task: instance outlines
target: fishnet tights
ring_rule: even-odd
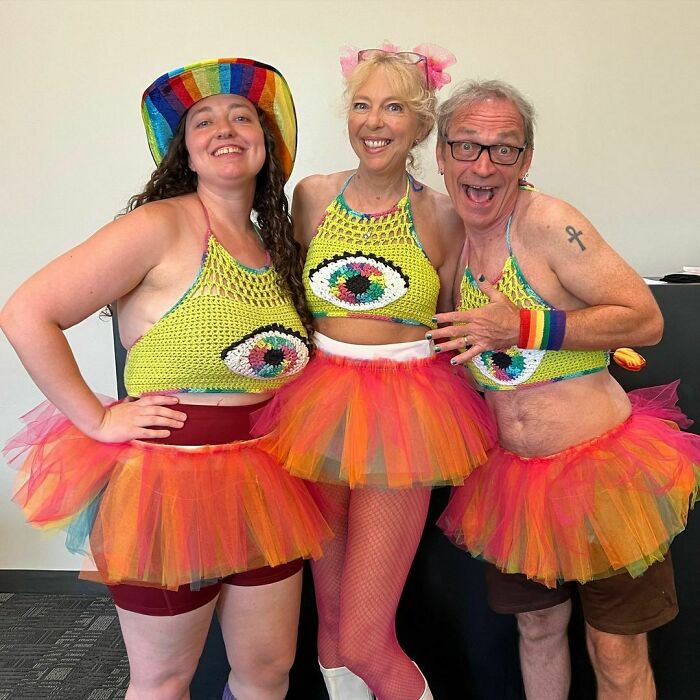
[[[326,668],[346,666],[365,680],[378,700],[418,700],[425,688],[425,683],[418,670],[400,647],[395,633],[395,615],[404,584],[421,536],[427,513],[430,489],[383,490],[367,488],[350,491],[347,487],[315,484],[319,504],[335,535],[321,559],[312,565],[319,617],[318,645],[320,662]]]

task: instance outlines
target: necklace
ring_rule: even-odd
[[[357,174],[356,173],[349,178],[346,185],[341,192],[343,194],[349,185],[352,183],[353,194],[355,195],[357,211],[361,212],[368,217],[379,217],[396,208],[403,198],[408,195],[410,188],[410,177],[406,174],[408,180],[405,189],[402,188],[397,195],[392,194],[388,196],[384,190],[376,194],[368,194],[362,191]],[[371,204],[364,204],[369,201]],[[349,208],[356,209],[348,205]]]
[[[338,196],[338,201],[343,210],[355,220],[355,225],[360,229],[362,238],[366,240],[373,236],[373,234],[382,232],[385,227],[386,219],[400,210],[408,202],[411,180],[409,175],[404,194],[398,200],[392,199],[388,209],[378,212],[368,213],[356,210],[349,205],[345,199],[344,193],[354,176],[350,176]],[[357,190],[356,184],[354,189]]]

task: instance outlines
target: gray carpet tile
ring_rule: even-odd
[[[0,593],[0,700],[114,700],[124,697],[128,683],[128,664],[115,609],[110,598],[106,596],[6,593]]]

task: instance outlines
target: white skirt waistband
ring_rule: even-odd
[[[387,359],[399,362],[432,357],[432,353],[429,340],[421,340],[389,344],[371,345],[362,345],[343,342],[333,339],[318,332],[314,332],[314,341],[317,348],[326,354],[364,360]]]

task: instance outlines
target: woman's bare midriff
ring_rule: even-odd
[[[500,446],[519,455],[528,457],[551,455],[572,446],[592,439],[608,431],[625,421],[630,413],[630,402],[621,386],[614,380],[606,369],[593,374],[535,387],[523,388],[512,391],[486,391],[486,399],[497,420]]]
[[[274,392],[254,393],[220,393],[198,392],[182,392],[167,395],[176,396],[181,404],[213,405],[224,406],[239,406],[252,405],[263,402],[271,398]]]
[[[320,318],[315,320],[315,329],[324,335],[341,342],[363,345],[379,345],[424,340],[428,328],[424,326],[411,325],[381,320],[358,318],[338,317],[340,318]]]

